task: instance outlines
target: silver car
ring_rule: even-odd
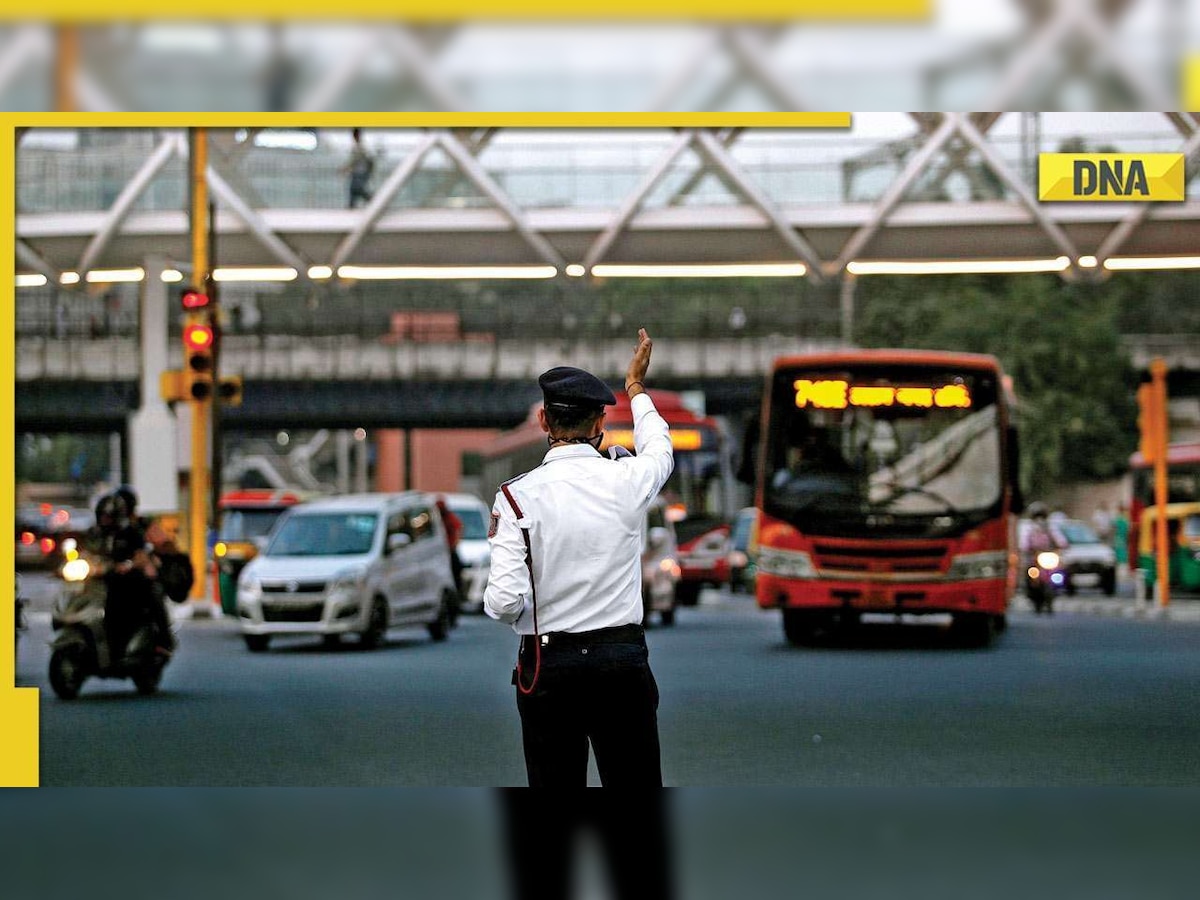
[[[313,501],[292,506],[277,525],[266,548],[243,569],[238,581],[237,609],[246,646],[257,653],[266,650],[273,635],[320,634],[328,644],[336,644],[344,634],[354,634],[365,648],[379,645],[391,627],[425,626],[434,640],[444,640],[454,623],[457,600],[446,539],[432,496],[418,491],[393,494],[362,494]]]

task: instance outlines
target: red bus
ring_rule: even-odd
[[[928,351],[861,350],[787,357],[776,360],[767,379],[756,462],[757,550],[757,604],[764,609],[782,609],[784,632],[790,644],[806,644],[820,631],[856,624],[864,613],[951,615],[954,628],[970,641],[985,645],[1004,627],[1009,597],[1015,585],[1015,516],[1019,506],[1016,432],[1010,425],[1008,388],[999,362],[992,356]]]
[[[1167,503],[1195,502],[1200,501],[1200,442],[1169,443],[1167,455]],[[1136,565],[1138,550],[1137,544],[1140,522],[1144,509],[1154,504],[1154,466],[1146,460],[1139,451],[1130,456],[1131,494],[1129,506],[1130,532],[1129,544],[1131,565]]]

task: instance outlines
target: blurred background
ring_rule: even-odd
[[[0,108],[11,110],[229,110],[268,111],[401,110],[751,110],[794,109],[1159,110],[1180,108],[1186,65],[1200,47],[1200,5],[1193,0],[930,0],[929,15],[915,20],[738,21],[732,18],[623,23],[600,11],[596,21],[375,21],[239,21],[153,21],[82,24],[15,21],[0,30]]]

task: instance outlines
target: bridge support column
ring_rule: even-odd
[[[179,511],[176,418],[160,395],[160,374],[168,368],[168,290],[161,277],[165,264],[163,258],[153,257],[146,260],[144,267],[146,274],[139,297],[140,345],[140,406],[130,417],[128,426],[130,481],[138,495],[140,510],[149,513]]]

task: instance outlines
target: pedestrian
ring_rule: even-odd
[[[544,402],[537,415],[550,447],[540,466],[505,483],[495,497],[490,524],[491,562],[484,602],[487,615],[511,625],[521,637],[514,673],[528,781],[531,787],[586,787],[589,741],[603,786],[662,787],[657,711],[659,696],[645,643],[641,589],[641,543],[647,510],[674,468],[669,430],[644,388],[653,342],[642,328],[624,380],[633,415],[636,456],[612,459],[601,454],[605,406],[616,405],[613,393],[598,377],[567,365],[551,369],[538,378]]]
[[[352,209],[356,207],[360,200],[364,203],[371,201],[372,193],[368,190],[368,185],[375,163],[374,159],[362,144],[361,130],[355,127],[352,131],[353,144],[350,158],[340,171],[349,174],[349,193],[348,206]]]
[[[1108,503],[1100,503],[1093,513],[1091,521],[1094,530],[1101,541],[1108,544],[1112,539],[1113,535],[1113,517],[1109,510]]]
[[[435,505],[443,524],[447,545],[449,552],[453,579],[461,603],[463,598],[462,581],[462,562],[457,550],[463,529],[462,520],[448,506],[443,495],[439,495],[436,500]]]
[[[1112,537],[1118,571],[1124,574],[1128,572],[1131,566],[1131,560],[1136,556],[1131,550],[1131,525],[1128,510],[1128,506],[1123,500],[1118,506],[1116,515],[1113,520]]]

